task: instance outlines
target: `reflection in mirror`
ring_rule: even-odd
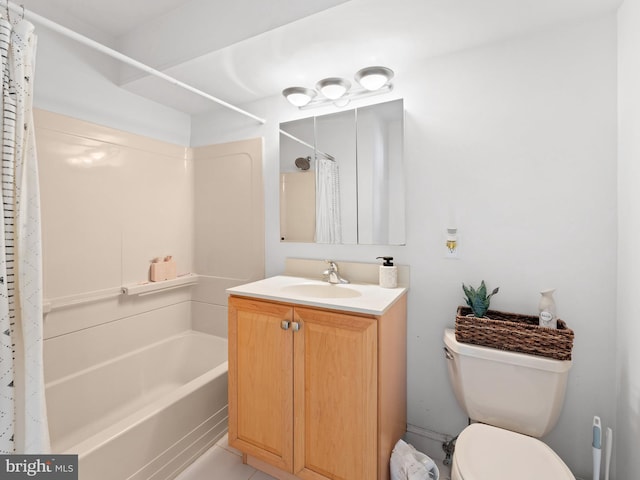
[[[403,153],[403,101],[398,100],[327,115],[287,122],[280,125],[280,222],[281,240],[291,242],[398,245],[405,244],[405,207]]]
[[[317,202],[316,209],[316,243],[338,243],[353,244],[357,243],[357,238],[356,143],[355,109],[343,112],[316,117],[315,139],[317,150],[328,153],[336,159],[332,164],[319,158],[317,166],[316,195]],[[331,226],[331,220],[340,221],[338,226]]]
[[[310,118],[281,124],[280,145],[280,224],[281,240],[295,242],[313,242],[315,237],[315,175],[314,118]],[[296,164],[298,158],[310,159],[310,168],[305,170],[298,168]]]
[[[405,244],[405,210],[403,148],[403,116],[402,101],[380,104],[357,109],[357,168],[358,244],[396,245]]]

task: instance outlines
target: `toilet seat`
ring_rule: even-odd
[[[476,423],[465,428],[456,441],[455,451],[453,459],[452,480],[459,480],[570,480],[576,480],[569,469],[553,450],[545,444],[535,438],[484,424]]]

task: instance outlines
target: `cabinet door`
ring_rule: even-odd
[[[283,329],[282,321],[292,321],[292,308],[274,303],[231,297],[229,301],[229,441],[230,445],[285,471],[292,472],[293,464],[293,375],[292,366],[293,338],[291,328]]]
[[[336,480],[369,480],[377,478],[377,327],[375,319],[364,317],[295,307],[294,319],[301,327],[294,335],[294,427],[295,434],[294,471],[299,478],[311,480],[329,479]]]

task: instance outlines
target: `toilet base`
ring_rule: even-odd
[[[462,478],[457,467],[456,463],[454,458],[451,465],[451,480],[462,480]]]

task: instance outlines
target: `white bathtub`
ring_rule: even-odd
[[[71,453],[79,455],[79,480],[169,479],[174,477],[200,454],[224,435],[227,429],[227,339],[193,331],[186,331],[66,376],[46,385],[47,402],[52,449],[53,453]]]

